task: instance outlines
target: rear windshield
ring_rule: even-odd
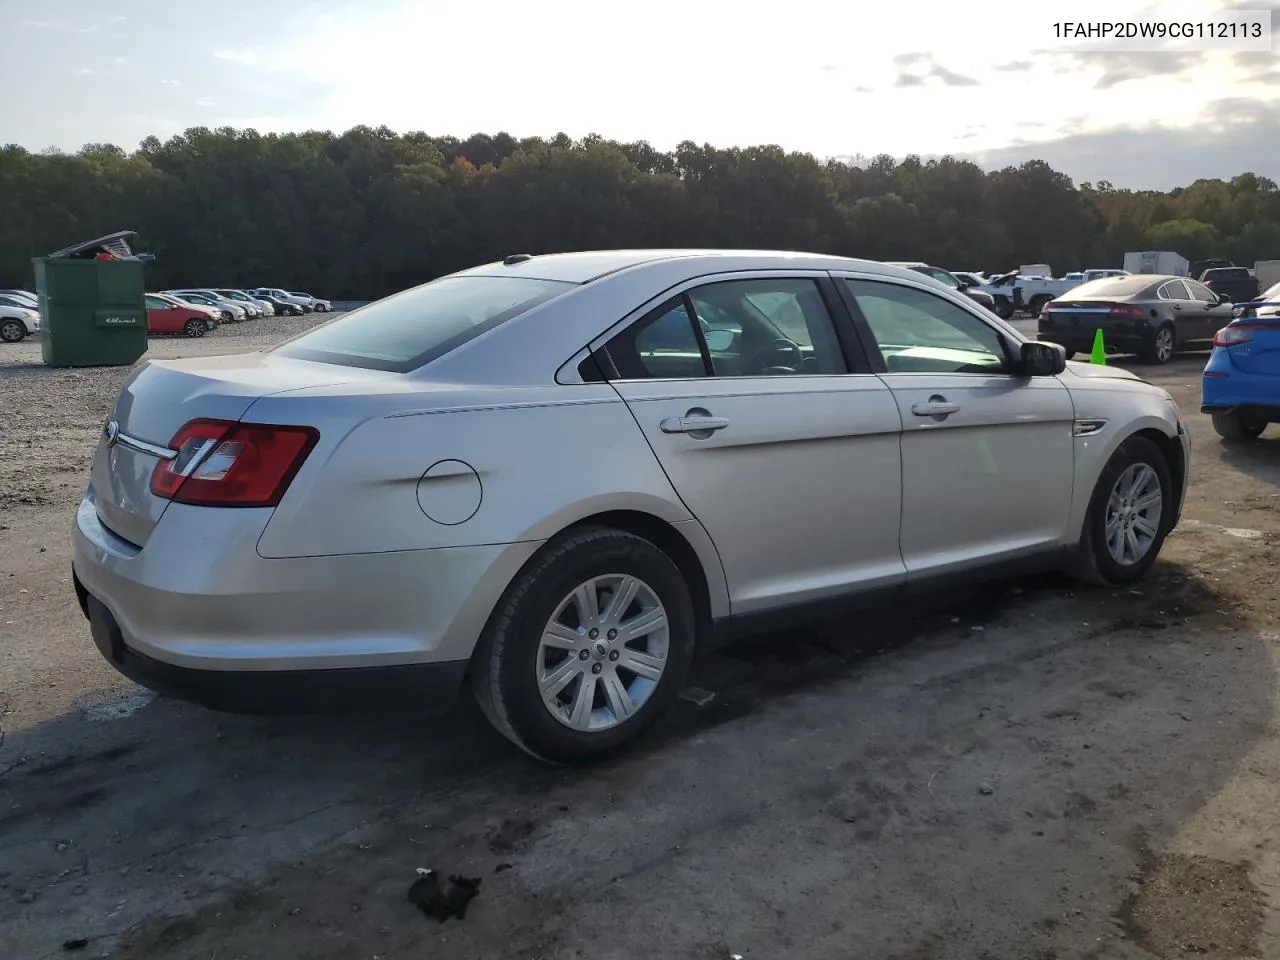
[[[1233,267],[1229,268],[1217,268],[1206,270],[1203,275],[1202,279],[1207,280],[1226,280],[1247,279],[1249,275],[1246,268]]]
[[[1134,275],[1132,276],[1106,277],[1097,279],[1070,290],[1066,297],[1072,300],[1113,297],[1133,295],[1152,285],[1155,279],[1149,275]]]
[[[278,347],[274,352],[287,357],[396,372],[407,372],[428,363],[474,337],[572,288],[574,284],[558,281],[513,277],[464,276],[443,278],[375,302],[340,317]]]

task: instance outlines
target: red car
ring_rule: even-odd
[[[211,318],[209,314],[193,306],[163,295],[148,293],[145,297],[148,334],[180,334],[190,337],[202,337],[216,325],[216,321]]]

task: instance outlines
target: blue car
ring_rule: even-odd
[[[1259,300],[1237,305],[1238,314],[1230,323],[1217,332],[1212,353],[1203,373],[1201,411],[1211,415],[1215,430],[1225,439],[1251,441],[1257,439],[1270,423],[1280,422],[1280,283],[1263,293]]]

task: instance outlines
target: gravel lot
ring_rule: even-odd
[[[467,708],[442,720],[413,715],[256,719],[221,715],[154,697],[122,679],[97,656],[70,589],[68,530],[100,424],[127,370],[46,370],[35,340],[0,350],[0,957],[60,957],[67,941],[88,940],[79,955],[133,958],[635,958],[894,958],[898,960],[1028,960],[1280,956],[1280,739],[1275,701],[1280,517],[1280,431],[1245,449],[1222,446],[1198,410],[1198,356],[1146,374],[1172,391],[1190,418],[1194,450],[1189,503],[1152,576],[1135,590],[1087,590],[1051,576],[940,598],[924,607],[780,634],[703,659],[692,682],[716,694],[708,706],[683,701],[644,750],[606,767],[572,773],[538,768],[508,747]],[[484,880],[465,920],[438,924],[405,899],[419,865]],[[152,357],[234,352],[269,344],[314,322],[300,317],[226,327],[202,340],[153,340]]]

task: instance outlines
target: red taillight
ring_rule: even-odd
[[[1213,342],[1215,346],[1229,347],[1251,341],[1256,333],[1260,331],[1280,331],[1280,321],[1255,321],[1231,324],[1219,330],[1215,335]]]
[[[245,424],[220,420],[198,419],[187,423],[175,436],[169,446],[178,452],[174,459],[161,461],[152,472],[151,489],[154,495],[180,503],[205,506],[265,507],[276,505],[319,438],[319,432],[310,427]]]
[[[1113,317],[1136,319],[1145,318],[1146,312],[1143,308],[1131,305],[1113,305],[1109,311],[1109,315]]]

